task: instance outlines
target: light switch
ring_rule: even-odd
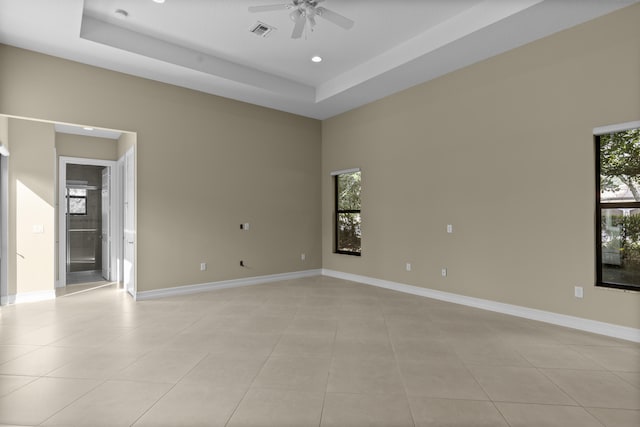
[[[44,233],[44,227],[42,224],[32,225],[32,232],[35,234],[40,234]]]
[[[577,298],[582,299],[583,297],[583,287],[579,286],[575,286],[577,287],[574,287],[574,296]]]

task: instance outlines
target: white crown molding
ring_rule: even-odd
[[[199,284],[189,285],[153,290],[136,292],[135,299],[137,301],[176,296],[185,295],[219,289],[233,288],[268,283],[283,280],[287,280],[315,276],[321,275],[321,270],[318,269],[294,272],[237,279]]]
[[[635,342],[640,342],[640,329],[616,325],[608,323],[535,309],[451,293],[384,280],[326,269],[322,269],[323,275],[370,285],[406,293],[491,311],[543,322],[612,337]]]

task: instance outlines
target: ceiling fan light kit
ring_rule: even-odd
[[[256,13],[284,10],[292,10],[289,14],[290,18],[294,23],[294,27],[292,33],[291,38],[296,39],[301,38],[307,23],[312,32],[316,24],[316,16],[320,17],[346,30],[350,29],[354,26],[354,21],[338,13],[324,7],[317,5],[326,0],[292,0],[292,3],[277,4],[258,6],[251,6],[248,8],[249,12]]]

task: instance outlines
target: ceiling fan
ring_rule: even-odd
[[[267,5],[261,6],[251,6],[248,8],[249,12],[265,12],[281,10],[292,10],[289,15],[294,22],[294,27],[291,38],[296,39],[300,38],[308,21],[312,31],[316,24],[315,17],[320,17],[342,28],[347,30],[353,27],[354,21],[344,16],[326,8],[317,5],[326,0],[292,0],[291,3]]]

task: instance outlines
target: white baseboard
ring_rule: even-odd
[[[463,305],[515,316],[594,333],[640,343],[640,329],[628,327],[582,318],[535,309],[451,293],[368,277],[326,269],[322,269],[323,275],[361,283],[411,294]]]
[[[55,290],[50,290],[46,291],[40,291],[32,292],[20,293],[13,295],[8,295],[5,300],[10,304],[16,304],[49,300],[52,300],[56,298]]]
[[[199,284],[189,285],[153,290],[137,292],[135,296],[136,301],[191,294],[218,289],[232,288],[267,283],[277,281],[316,276],[321,275],[321,269],[307,270],[296,272],[260,276]]]

